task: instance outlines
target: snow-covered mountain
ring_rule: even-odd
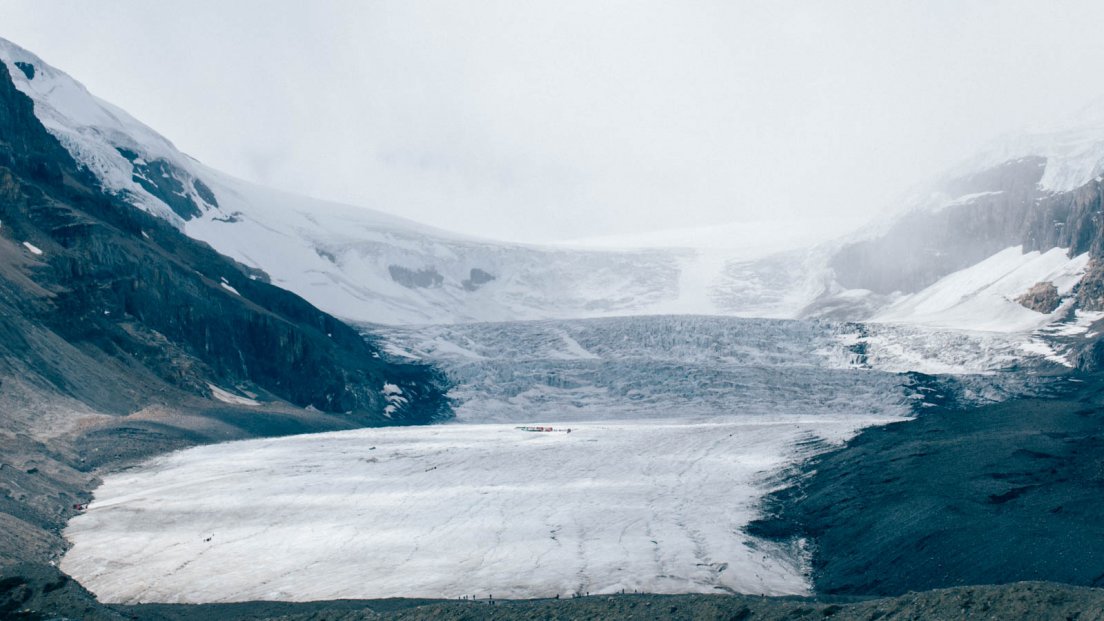
[[[773,243],[764,244],[763,225],[737,228],[723,248],[669,247],[604,249],[581,243],[543,247],[469,238],[378,212],[269,190],[211,169],[178,151],[172,143],[118,108],[91,95],[80,83],[10,42],[0,41],[0,58],[8,64],[18,88],[34,100],[36,114],[73,156],[100,179],[104,188],[140,208],[167,219],[190,236],[207,242],[219,251],[266,274],[273,283],[300,294],[323,309],[350,320],[384,323],[414,323],[571,317],[673,312],[722,313],[713,295],[725,263],[760,256],[797,241],[818,241],[841,229],[821,226],[797,233],[775,226]]]
[[[1001,142],[905,200],[892,216],[845,237],[853,223],[826,221],[807,226],[759,223],[630,238],[601,238],[557,245],[525,245],[463,236],[379,212],[273,191],[211,169],[177,150],[170,141],[117,108],[93,96],[75,80],[14,44],[0,40],[0,55],[46,127],[113,194],[174,224],[188,235],[257,270],[256,275],[299,294],[330,313],[358,322],[397,324],[548,319],[675,313],[791,318],[822,317],[994,331],[1031,331],[1071,317],[1072,310],[1104,311],[1103,289],[1094,258],[1102,254],[1097,218],[1104,164],[1104,124],[1090,113],[1069,127],[1037,132]],[[1049,293],[1045,304],[1019,302],[1032,291]]]

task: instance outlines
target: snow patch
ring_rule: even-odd
[[[390,418],[393,414],[408,403],[407,397],[402,396],[404,391],[398,386],[391,383],[384,383],[381,393],[387,403],[383,410],[385,415]]]
[[[228,280],[224,277],[220,277],[220,283],[221,287],[230,292],[238,296],[242,295],[237,291],[237,289],[230,285]]]
[[[261,403],[253,399],[237,395],[222,389],[208,382],[207,386],[211,391],[213,397],[218,400],[227,403],[238,405],[255,406],[259,406]]]
[[[1029,341],[1021,345],[1021,349],[1030,354],[1042,357],[1046,360],[1064,366],[1072,368],[1074,365],[1070,363],[1067,357],[1058,353],[1053,346],[1038,338],[1034,338]]]
[[[938,206],[934,211],[939,211],[943,209],[971,204],[978,199],[983,197],[1001,195],[1004,191],[986,191],[963,195],[945,202]]]
[[[37,255],[43,255],[43,251],[39,248],[31,243],[24,240],[23,244],[32,254]]]

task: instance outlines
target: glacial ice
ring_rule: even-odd
[[[71,521],[65,533],[73,545],[60,566],[106,602],[204,602],[255,599],[300,600],[405,596],[534,597],[615,591],[805,593],[808,588],[803,548],[754,539],[741,529],[758,515],[758,501],[792,464],[844,440],[862,428],[908,417],[932,392],[907,375],[881,370],[929,355],[943,356],[944,364],[982,371],[1000,368],[1019,342],[1000,335],[967,335],[885,326],[709,317],[670,316],[394,328],[381,337],[391,354],[436,361],[454,384],[457,422],[426,427],[374,429],[213,445],[177,452],[105,478],[88,510]],[[537,425],[572,431],[526,432],[516,427]],[[399,396],[384,384],[383,395]],[[993,391],[977,398],[1001,398]]]

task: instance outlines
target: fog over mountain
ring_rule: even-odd
[[[329,2],[309,8],[287,1],[153,3],[126,1],[103,4],[5,0],[0,33],[79,77],[91,90],[171,137],[181,150],[224,172],[276,188],[397,214],[446,229],[512,241],[549,241],[746,221],[820,217],[866,218],[889,207],[911,185],[974,153],[978,145],[1007,132],[1065,116],[1104,92],[1088,71],[1104,62],[1104,50],[1096,42],[1104,8],[1092,2],[881,2],[811,3],[515,2]]]

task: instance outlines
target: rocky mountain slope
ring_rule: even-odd
[[[46,563],[61,550],[60,527],[88,497],[96,467],[196,442],[367,425],[428,422],[448,413],[438,373],[425,365],[387,362],[360,333],[296,296],[256,278],[256,273],[186,236],[168,222],[101,191],[99,179],[79,164],[36,117],[31,99],[17,89],[5,63],[0,68],[0,534],[0,565],[16,560]]]

